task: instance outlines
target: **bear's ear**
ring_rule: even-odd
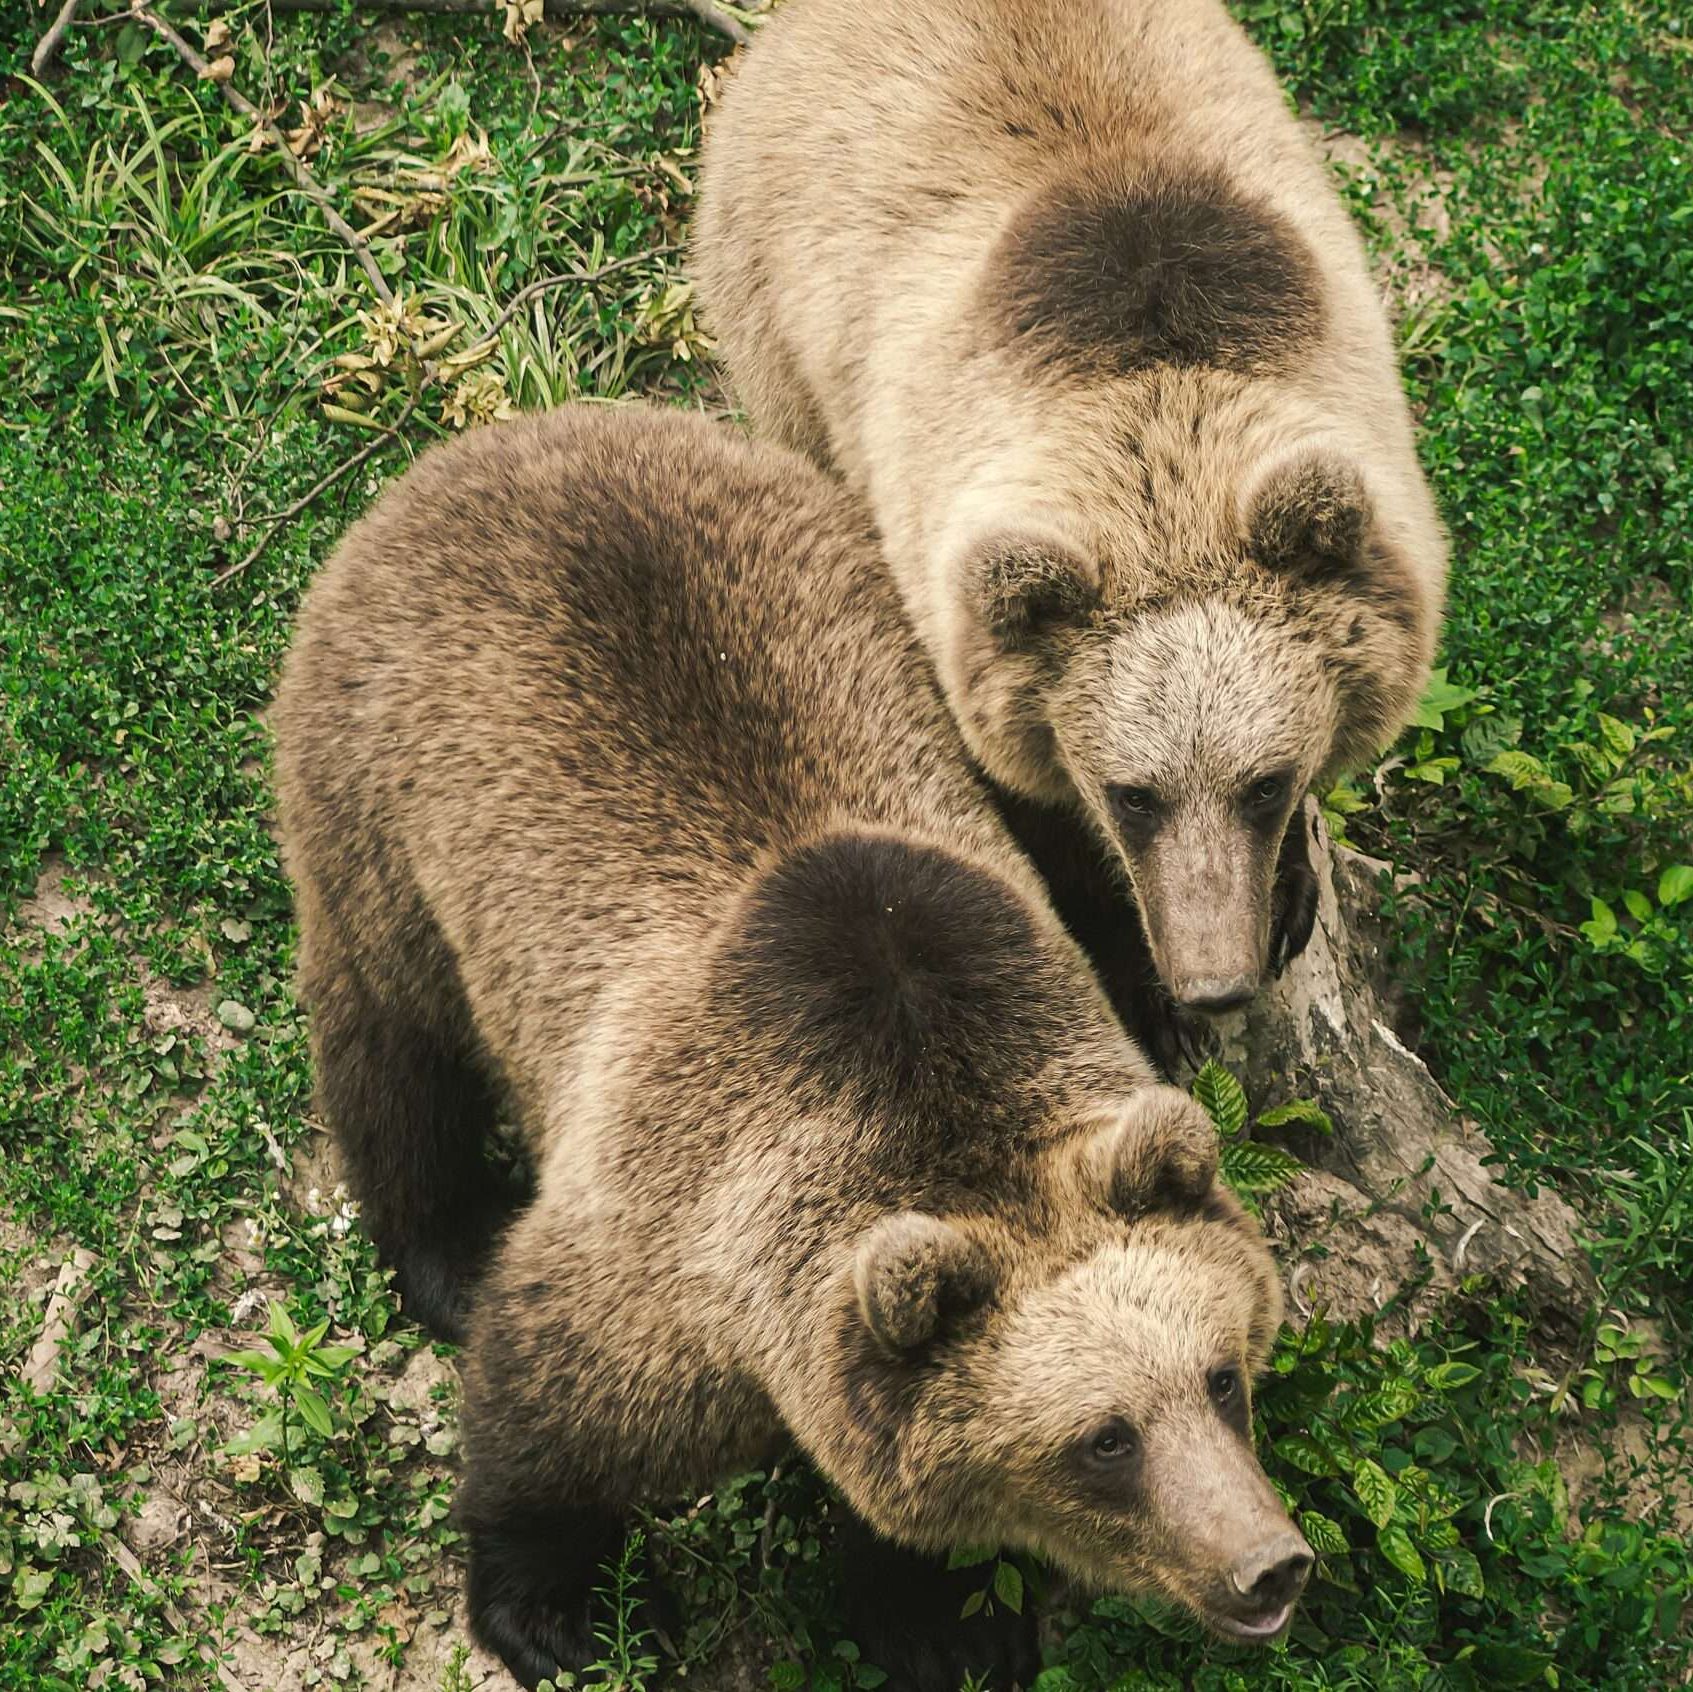
[[[1210,1199],[1218,1173],[1218,1134],[1201,1105],[1172,1085],[1148,1084],[1105,1126],[1079,1136],[1065,1145],[1069,1174],[1087,1199],[1128,1219],[1164,1210],[1191,1211]]]
[[[855,1265],[855,1287],[861,1315],[876,1339],[890,1352],[907,1355],[932,1339],[945,1321],[982,1304],[993,1290],[992,1266],[985,1248],[961,1229],[938,1218],[911,1210],[886,1216],[873,1227],[860,1244]]]
[[[1309,575],[1318,579],[1343,579],[1363,572],[1367,561],[1367,543],[1374,512],[1358,467],[1340,456],[1319,452],[1288,459],[1270,469],[1249,496],[1246,519],[1247,543],[1252,555],[1269,570]]]
[[[1099,572],[1081,551],[1053,530],[1037,525],[1001,528],[985,536],[972,548],[970,569],[983,619],[990,632],[1008,647],[1021,646],[1054,629],[1082,622],[1100,602]]]

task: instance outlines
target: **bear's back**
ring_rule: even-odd
[[[436,935],[455,962],[473,1020],[501,1058],[521,1069],[526,1028],[572,1029],[598,986],[637,957],[693,951],[758,861],[845,818],[897,829],[954,830],[1002,853],[937,691],[849,501],[804,462],[696,418],[633,407],[559,412],[478,431],[426,455],[349,534],[309,592],[278,700],[279,773],[287,856],[302,895],[389,964],[397,992],[434,969]]]

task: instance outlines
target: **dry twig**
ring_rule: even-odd
[[[60,1346],[71,1330],[75,1314],[89,1291],[91,1270],[95,1261],[93,1253],[78,1247],[62,1266],[44,1311],[42,1329],[21,1372],[20,1380],[39,1394],[45,1394],[51,1387],[57,1366]]]
[[[218,75],[199,52],[151,8],[150,0],[132,0],[131,14],[168,42],[198,77],[216,81],[223,99],[233,110],[253,122],[275,149],[297,188],[317,205],[333,232],[348,245],[383,304],[397,311],[397,302],[392,289],[376,262],[367,241],[339,213],[328,193],[292,151],[281,131],[224,76]]]
[[[65,0],[50,27],[37,44],[32,53],[30,63],[31,75],[38,78],[57,56],[65,37],[75,20],[82,0]]]

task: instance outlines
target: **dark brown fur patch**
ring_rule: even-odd
[[[989,1111],[1019,1074],[1033,1072],[1063,1031],[1051,1025],[1054,1003],[1035,936],[1016,894],[1004,883],[944,851],[891,838],[842,834],[799,848],[778,864],[754,893],[724,963],[724,986],[743,1022],[776,1038],[786,1060],[819,1077],[831,1095],[843,1089],[897,1108],[904,1131],[931,1113],[949,1118],[964,1104]]]
[[[1316,337],[1321,325],[1321,295],[1314,261],[1294,231],[1270,208],[1250,203],[1216,180],[1192,178],[1134,185],[1121,192],[1106,192],[1094,183],[1070,182],[1037,199],[1003,238],[989,263],[987,286],[990,315],[997,318],[1007,341],[1027,347],[1041,362],[1090,376],[1104,370],[1124,376],[1160,363],[1253,372],[1280,367]]]

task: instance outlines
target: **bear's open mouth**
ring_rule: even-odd
[[[1262,1643],[1274,1639],[1287,1626],[1294,1605],[1290,1602],[1260,1618],[1248,1619],[1215,1610],[1207,1611],[1207,1619],[1215,1629],[1226,1636],[1246,1642]]]

